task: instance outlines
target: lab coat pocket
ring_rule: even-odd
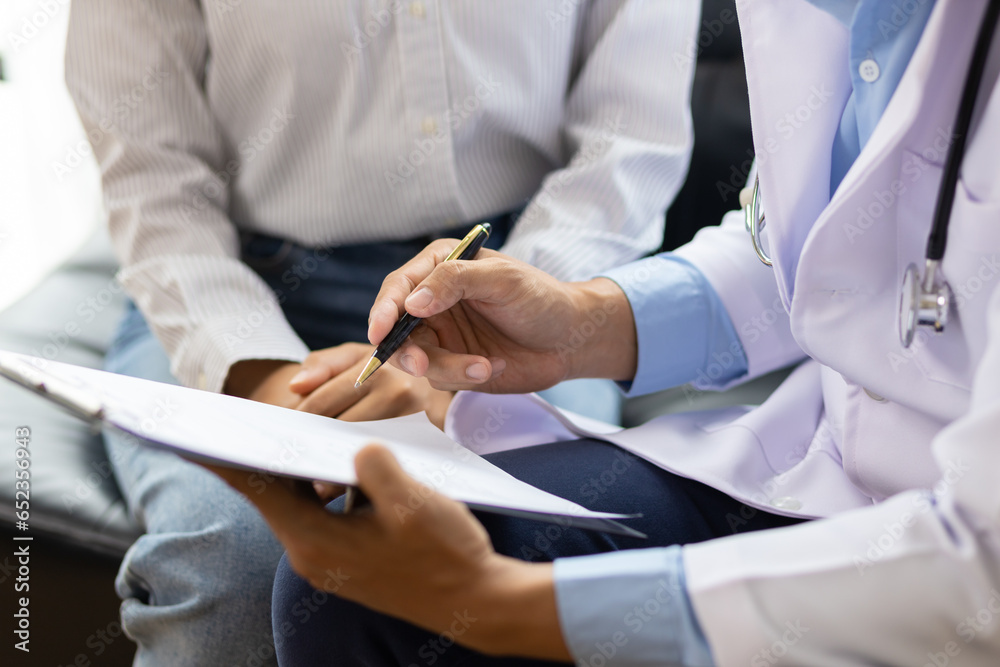
[[[978,199],[969,189],[964,180],[960,180],[957,187],[948,236],[948,242],[942,266],[944,275],[953,291],[951,317],[961,327],[973,366],[968,374],[970,387],[972,371],[985,349],[987,338],[987,316],[990,299],[1000,285],[1000,201]]]
[[[977,354],[985,343],[985,306],[1000,274],[1000,203],[976,201],[962,181],[958,182],[950,221],[947,247],[941,271],[953,292],[948,324],[943,333],[937,334],[925,327],[919,328],[909,349],[901,350],[901,358],[915,365],[928,380],[965,391],[971,388]],[[897,224],[897,272],[901,284],[903,272],[908,264],[915,263],[922,275],[924,270],[926,245],[937,200],[942,168],[925,160],[916,154],[906,152],[900,178],[909,185],[900,199]]]

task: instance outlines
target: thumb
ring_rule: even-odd
[[[406,504],[411,491],[415,491],[422,497],[429,497],[432,491],[412,478],[405,472],[391,452],[382,445],[368,445],[355,456],[356,472],[359,486],[369,498],[378,513],[394,513],[394,507],[398,504]]]

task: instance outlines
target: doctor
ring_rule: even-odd
[[[309,588],[296,588],[290,572],[279,572],[275,600],[275,635],[287,624],[296,632],[281,645],[283,665],[309,658],[296,645],[348,656],[376,645],[397,647],[364,664],[428,664],[420,651],[432,646],[436,664],[508,664],[503,658],[470,657],[465,648],[436,652],[453,641],[480,651],[591,665],[951,665],[984,665],[1000,663],[1000,295],[1000,86],[1000,47],[993,45],[981,77],[968,77],[988,0],[749,0],[739,3],[759,176],[747,214],[735,212],[675,253],[638,262],[586,283],[561,283],[499,253],[483,252],[476,261],[439,263],[451,245],[439,241],[387,279],[372,310],[370,340],[381,340],[403,309],[427,320],[392,362],[442,388],[517,393],[547,387],[570,376],[624,380],[633,394],[691,381],[715,389],[805,360],[763,406],[679,444],[664,434],[662,451],[647,455],[667,471],[623,492],[618,506],[654,512],[675,501],[678,480],[696,480],[738,503],[720,530],[716,510],[676,512],[723,537],[681,547],[690,535],[655,536],[654,547],[531,564],[495,553],[485,532],[461,506],[432,493],[411,519],[401,523],[391,508],[416,486],[382,448],[365,449],[357,459],[359,481],[376,507],[368,516],[335,517],[276,485],[261,495],[250,492],[240,474],[222,471],[231,484],[249,493],[288,550],[288,562],[314,585],[337,593],[310,622],[298,624],[292,607]],[[951,164],[957,171],[942,261],[924,260],[933,221]],[[968,79],[981,79],[966,132],[956,120]],[[723,538],[761,517],[814,520]],[[600,309],[608,317],[567,354],[565,341]],[[929,293],[916,319],[943,327],[910,326],[908,303],[926,286]],[[580,463],[567,455],[536,476],[554,478]],[[506,545],[510,524],[491,525],[493,544]],[[372,609],[360,623],[347,598]],[[472,380],[477,365],[488,370],[486,381]],[[398,650],[398,637],[413,637],[408,651]],[[965,135],[964,155],[948,160]],[[755,253],[743,227],[753,226]],[[430,632],[407,635],[410,623]]]

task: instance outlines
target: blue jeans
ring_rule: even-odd
[[[597,511],[643,512],[642,518],[627,521],[628,525],[648,535],[648,540],[615,536],[477,511],[476,515],[489,532],[492,544],[499,553],[524,560],[546,562],[559,558],[627,549],[688,544],[733,534],[792,525],[801,520],[756,511],[736,526],[730,524],[731,516],[748,516],[740,502],[704,484],[669,473],[613,445],[595,440],[578,440],[489,454],[485,458],[519,479]],[[279,664],[283,667],[323,665],[378,667],[457,666],[524,667],[556,664],[549,662],[484,656],[454,643],[451,633],[439,636],[312,587],[296,575],[283,557],[275,579],[273,617]],[[610,470],[617,472],[613,482],[606,485],[596,499],[586,480],[601,478]],[[343,502],[340,498],[328,506],[335,511],[342,511]]]
[[[128,551],[119,571],[115,589],[123,600],[122,621],[125,632],[138,643],[135,665],[275,665],[270,609],[273,576],[283,550],[251,505],[211,473],[174,455],[141,446],[113,434],[106,434],[106,447],[128,507],[147,531]],[[256,235],[243,238],[242,257],[274,290],[290,323],[312,350],[366,339],[368,311],[385,275],[418,253],[433,238],[425,237],[407,242],[353,245],[330,249],[325,260],[311,250],[278,239]],[[104,366],[111,372],[175,384],[166,354],[135,306],[129,304]],[[605,409],[618,412],[617,398],[610,403],[599,392],[608,392],[608,383],[584,384],[580,392]],[[496,229],[487,247],[499,247],[511,225],[510,215],[491,220]],[[575,408],[593,414],[598,407],[579,406]]]

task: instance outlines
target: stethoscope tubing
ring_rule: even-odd
[[[915,264],[909,264],[905,270],[900,298],[900,341],[904,348],[910,347],[917,326],[930,326],[938,333],[944,330],[947,321],[951,298],[950,286],[940,275],[940,265],[945,253],[949,226],[961,168],[978,96],[1000,14],[1000,0],[989,0],[985,9],[968,69],[955,119],[953,135],[946,156],[926,248],[924,274],[921,278]],[[773,262],[763,249],[760,236],[765,224],[765,217],[762,208],[759,178],[755,178],[749,198],[744,204],[745,223],[756,255],[766,266],[773,266]]]
[[[954,127],[953,141],[948,148],[943,174],[936,203],[932,226],[926,249],[926,260],[939,261],[943,259],[947,243],[947,235],[961,166],[964,156],[973,114],[1000,12],[1000,0],[990,0],[985,11],[968,71]]]

